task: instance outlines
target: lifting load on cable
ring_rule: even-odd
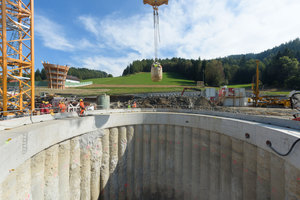
[[[156,62],[152,64],[151,69],[151,78],[153,82],[157,82],[162,80],[162,67],[160,63]]]
[[[168,0],[143,0],[144,4],[148,4],[152,6],[153,7],[154,23],[154,49],[155,55],[154,62],[151,67],[151,77],[152,81],[157,82],[162,80],[162,76],[163,76],[162,72],[162,68],[161,64],[157,61],[158,43],[159,39],[160,41],[159,28],[159,22],[158,7],[164,4],[168,5]]]

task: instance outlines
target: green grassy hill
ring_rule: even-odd
[[[168,85],[178,85],[190,86],[195,85],[195,82],[191,80],[187,80],[182,76],[178,74],[174,73],[170,73],[166,72],[167,73],[163,73],[163,80],[160,82],[152,82],[150,73],[139,73],[131,75],[120,77],[107,78],[89,79],[84,81],[93,81],[93,84],[117,85]]]

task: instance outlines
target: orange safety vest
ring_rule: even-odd
[[[64,113],[66,108],[65,104],[61,104],[63,103],[59,104],[60,111],[63,113]]]
[[[85,108],[84,103],[82,100],[80,103],[80,108],[83,109]]]

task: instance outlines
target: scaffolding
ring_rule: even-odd
[[[0,83],[1,107],[4,114],[2,115],[6,116],[8,110],[18,110],[22,111],[25,109],[34,110],[35,106],[34,95],[35,97],[34,76],[34,4],[33,0],[0,0],[1,5],[0,28],[0,53],[1,51],[0,60],[1,69],[0,76]],[[16,83],[14,93],[10,92],[8,87],[10,82]]]

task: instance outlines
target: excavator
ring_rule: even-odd
[[[153,8],[154,26],[154,50],[155,54],[154,58],[154,62],[151,67],[151,78],[153,82],[158,82],[162,80],[162,66],[158,61],[157,57],[158,51],[158,41],[160,40],[159,29],[159,22],[158,7],[164,4],[168,5],[168,0],[143,0],[143,3],[151,5]]]

